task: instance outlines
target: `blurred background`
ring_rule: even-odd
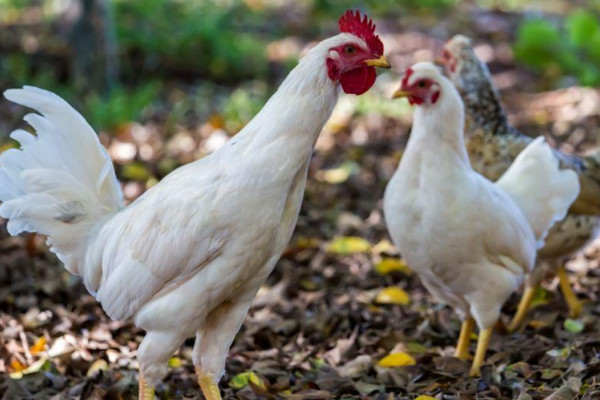
[[[582,371],[581,362],[588,363],[592,376],[600,370],[595,347],[600,339],[590,333],[578,365],[559,361],[565,355],[567,331],[553,328],[563,304],[551,291],[557,283],[550,283],[536,301],[540,315],[533,314],[538,327],[516,341],[509,338],[498,343],[524,350],[521,359],[544,369],[538,380],[525,381],[526,373],[508,372],[496,387],[451,380],[458,366],[438,355],[451,353],[459,323],[451,311],[433,303],[407,266],[398,261],[384,229],[380,203],[385,185],[396,167],[410,129],[412,110],[405,101],[389,101],[403,71],[414,62],[434,59],[447,39],[458,32],[473,38],[477,54],[488,64],[501,92],[512,123],[532,137],[543,133],[554,145],[568,152],[594,151],[600,138],[600,2],[596,0],[397,0],[0,0],[0,90],[32,84],[58,93],[79,110],[97,132],[115,162],[127,201],[133,200],[175,168],[217,150],[254,116],[307,49],[317,41],[337,33],[337,19],[347,8],[359,8],[374,18],[393,68],[381,74],[374,88],[362,97],[344,95],[315,147],[305,199],[294,238],[258,299],[233,348],[223,386],[226,398],[254,399],[262,384],[274,392],[319,391],[306,397],[288,397],[293,400],[376,394],[383,383],[397,392],[491,393],[492,398],[510,398],[517,387],[534,387],[542,392],[560,388],[564,371]],[[0,227],[0,394],[4,399],[131,398],[136,393],[134,352],[142,334],[128,323],[109,321],[78,280],[62,269],[39,236],[10,237]],[[195,398],[197,388],[190,361],[191,341],[169,362],[174,371],[158,389],[161,398]],[[598,301],[600,281],[597,271],[600,249],[598,244],[569,264],[578,273],[578,295],[588,302]],[[372,371],[369,362],[399,345],[424,366],[415,379],[414,371]],[[26,110],[3,99],[0,103],[0,152],[15,145],[7,135],[19,126]],[[575,327],[600,332],[597,319]],[[385,286],[400,288],[392,297],[378,297]],[[559,341],[539,340],[539,332]],[[507,307],[515,309],[516,296]]]

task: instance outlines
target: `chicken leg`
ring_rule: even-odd
[[[508,327],[508,332],[513,332],[519,328],[530,308],[532,301],[537,290],[539,285],[534,286],[527,286],[522,297],[518,306],[517,311],[511,322]]]
[[[474,326],[475,322],[472,317],[469,317],[463,321],[457,346],[454,355],[457,358],[465,361],[470,358],[469,349],[470,339]]]
[[[148,384],[146,384],[143,374],[140,369],[139,376],[139,400],[154,400],[154,387]]]
[[[201,389],[204,395],[206,400],[222,400],[219,389],[212,374],[204,372],[200,367],[196,367],[196,372],[198,376],[198,382]]]
[[[559,284],[564,297],[569,309],[569,316],[572,318],[576,318],[580,316],[582,311],[582,304],[577,298],[573,291],[572,287],[569,281],[564,265],[561,264],[557,269],[557,273],[559,280]]]
[[[491,336],[493,331],[493,327],[489,327],[480,332],[475,356],[469,375],[471,377],[475,377],[480,375],[481,364],[483,364]]]

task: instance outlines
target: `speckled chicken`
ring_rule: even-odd
[[[79,276],[112,319],[129,319],[147,332],[137,352],[140,369],[140,399],[154,399],[154,384],[167,374],[167,361],[186,339],[195,336],[193,359],[201,389],[208,400],[221,399],[217,384],[223,373],[229,348],[244,319],[256,292],[275,266],[295,227],[304,191],[309,161],[318,135],[331,114],[340,93],[362,94],[374,84],[376,77],[375,67],[389,67],[373,23],[365,16],[349,11],[338,21],[341,33],[318,44],[302,59],[259,113],[242,131],[211,155],[177,169],[127,207],[123,204],[121,190],[110,159],[93,130],[79,113],[56,94],[32,87],[5,91],[5,98],[38,111],[24,117],[38,134],[15,130],[11,135],[22,147],[6,151],[0,157],[0,214],[8,220],[8,231],[12,236],[24,231],[35,232],[48,236],[48,244],[69,271]]]
[[[555,221],[562,219],[580,190],[576,174],[570,170],[560,170],[552,151],[542,138],[535,139],[519,155],[498,181],[494,183],[473,170],[469,162],[464,139],[464,105],[456,89],[437,67],[430,63],[418,63],[408,69],[394,97],[406,97],[416,107],[411,135],[399,166],[386,188],[384,199],[385,220],[392,240],[427,289],[439,300],[453,307],[463,320],[456,356],[462,359],[468,359],[468,346],[474,323],[478,325],[480,332],[478,344],[470,375],[479,374],[495,322],[506,299],[521,285],[525,275],[533,268],[537,251],[549,229]]]
[[[465,135],[470,161],[474,169],[493,181],[497,180],[508,168],[517,156],[533,139],[510,125],[503,108],[498,91],[485,64],[477,58],[469,39],[461,35],[457,35],[447,42],[444,48],[442,61],[452,81],[460,93],[466,107],[466,124]],[[561,289],[568,305],[571,317],[578,317],[582,310],[582,305],[575,295],[568,280],[563,263],[565,259],[582,248],[596,235],[600,220],[600,161],[596,156],[580,157],[555,150],[554,154],[559,160],[562,167],[573,169],[578,174],[581,187],[580,195],[570,208],[568,216],[562,221],[556,223],[547,236],[544,247],[538,251],[538,265],[528,279],[524,293],[515,316],[509,327],[509,331],[518,328],[527,313],[536,290],[547,272],[552,271],[558,274]]]

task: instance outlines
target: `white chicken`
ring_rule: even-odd
[[[200,160],[177,169],[127,207],[123,204],[121,191],[110,159],[93,130],[81,115],[55,94],[32,87],[5,91],[5,98],[38,111],[23,118],[37,131],[37,137],[23,130],[14,131],[10,136],[21,143],[21,149],[7,150],[0,157],[0,215],[8,219],[8,231],[13,235],[26,231],[48,235],[48,243],[69,271],[82,277],[84,283],[112,319],[130,319],[147,332],[136,354],[140,365],[140,398],[148,400],[154,398],[154,386],[167,372],[167,361],[186,338],[196,336],[193,359],[201,389],[208,400],[221,399],[218,383],[223,373],[229,348],[242,323],[256,292],[274,267],[295,227],[304,190],[309,162],[315,141],[335,106],[341,88],[347,93],[362,94],[372,86],[376,77],[375,67],[389,67],[373,23],[365,16],[349,11],[339,19],[340,34],[321,42],[309,51],[255,118],[220,150]]]
[[[439,300],[451,305],[463,320],[456,356],[468,360],[469,340],[475,321],[480,329],[478,344],[470,375],[478,375],[491,337],[493,324],[498,320],[502,305],[521,284],[525,275],[534,267],[536,252],[554,221],[562,219],[580,191],[577,175],[571,170],[561,170],[549,146],[540,137],[525,148],[498,182],[492,183],[471,168],[464,141],[464,106],[458,92],[449,80],[432,63],[418,63],[408,69],[394,97],[407,97],[410,103],[417,105],[411,135],[398,169],[387,186],[384,199],[385,218],[391,237],[403,256],[420,277],[425,287]]]

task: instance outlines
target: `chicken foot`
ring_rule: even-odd
[[[456,349],[454,355],[457,358],[465,361],[470,359],[469,349],[470,339],[475,323],[474,319],[471,317],[469,317],[462,322],[460,334]]]
[[[572,318],[576,318],[580,316],[582,311],[582,305],[574,293],[571,285],[568,278],[564,265],[560,265],[557,270],[557,275],[559,279],[559,284],[564,297],[569,309],[569,316]]]
[[[511,322],[508,327],[508,332],[513,332],[519,328],[523,321],[530,308],[533,299],[539,285],[534,286],[527,286],[522,297],[518,306],[517,311]]]
[[[478,341],[475,357],[470,371],[469,376],[472,377],[480,376],[481,371],[480,370],[482,365],[484,361],[487,350],[493,331],[493,327],[489,327],[481,331],[480,330]]]

